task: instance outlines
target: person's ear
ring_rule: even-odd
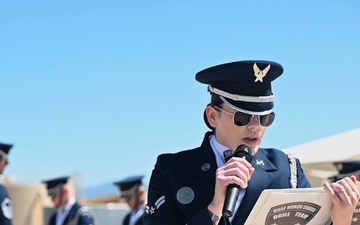
[[[138,190],[139,193],[141,194],[145,192],[145,187],[144,186],[140,186]]]
[[[209,105],[208,105],[205,110],[206,118],[208,122],[211,127],[216,127],[216,117],[218,112],[217,111],[215,108]]]

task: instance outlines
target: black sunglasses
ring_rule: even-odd
[[[266,127],[270,126],[273,122],[275,118],[275,113],[273,112],[270,113],[265,115],[253,115],[245,113],[238,111],[233,112],[229,112],[217,106],[213,106],[214,108],[218,110],[226,113],[233,116],[233,122],[238,126],[246,126],[250,124],[253,118],[253,117],[257,116],[258,118],[258,120],[261,126]]]

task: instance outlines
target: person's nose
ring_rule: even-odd
[[[253,116],[250,123],[249,122],[248,128],[251,129],[257,128],[261,126],[260,124],[259,117],[260,116]]]

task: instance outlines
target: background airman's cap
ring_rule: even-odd
[[[6,157],[8,157],[8,155],[10,151],[10,149],[14,146],[10,144],[8,144],[0,143],[0,155],[2,155]]]
[[[131,176],[119,181],[114,183],[120,190],[120,197],[125,198],[125,199],[131,197],[135,192],[142,184],[142,178],[145,176],[141,175],[136,175],[138,176]]]
[[[353,172],[359,170],[360,170],[360,160],[352,160],[348,161],[334,162],[334,166],[336,167],[340,174],[343,174]]]
[[[280,64],[271,61],[257,60],[248,60],[244,61],[240,61],[232,62],[215,66],[202,70],[196,74],[196,80],[200,82],[208,85],[208,91],[212,94],[218,95],[226,103],[231,107],[239,111],[248,112],[256,115],[267,114],[272,111],[273,105],[273,100],[274,96],[271,87],[271,82],[281,75],[283,72],[283,68]]]
[[[333,182],[335,182],[346,177],[348,177],[352,175],[356,176],[357,180],[360,180],[360,170],[352,172],[349,173],[339,174],[332,176],[331,176],[327,178]]]
[[[56,194],[61,188],[62,187],[68,182],[69,178],[69,176],[64,176],[62,177],[61,177],[44,181],[41,183],[44,183],[46,186],[48,193],[49,196],[52,196]]]
[[[335,181],[339,180],[345,177],[347,177],[353,175],[360,177],[360,160],[351,160],[349,161],[344,161],[334,162],[333,164],[336,168],[338,170],[339,174],[328,178],[331,179],[329,180]]]

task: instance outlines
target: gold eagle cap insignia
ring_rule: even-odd
[[[255,62],[253,66],[254,74],[256,78],[254,82],[261,81],[259,82],[263,82],[263,79],[267,74],[271,67],[270,63],[264,70],[260,70],[256,63]]]

